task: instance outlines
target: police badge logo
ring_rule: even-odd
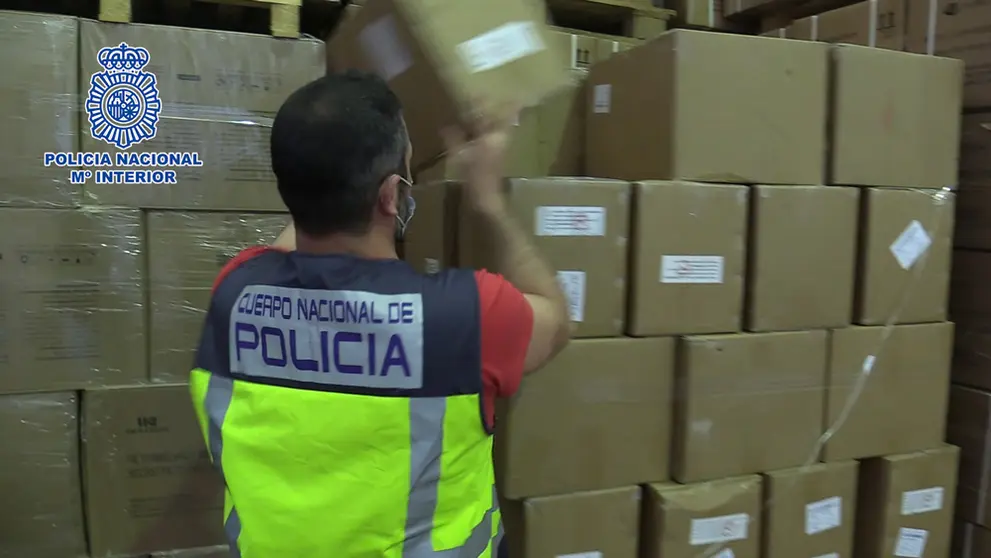
[[[104,70],[92,74],[85,109],[87,113],[92,137],[101,140],[122,150],[155,137],[162,105],[159,95],[156,76],[152,73],[143,70],[151,59],[147,48],[131,47],[122,42],[119,46],[102,48],[98,53],[97,60]]]

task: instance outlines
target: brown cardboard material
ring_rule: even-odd
[[[0,242],[0,255],[3,263],[0,282],[4,335],[0,337],[0,359],[6,371],[0,376],[0,392],[49,391],[134,383],[146,380],[146,333],[144,312],[144,271],[141,256],[144,235],[138,210],[97,210],[19,209],[0,209],[0,218],[8,231]]]
[[[87,390],[83,395],[82,430],[84,457],[84,477],[90,549],[94,556],[116,556],[218,545],[225,541],[223,530],[223,483],[211,463],[185,385],[168,385]]]
[[[404,242],[404,260],[421,273],[434,274],[445,268],[457,267],[458,236],[457,231],[458,215],[460,203],[460,183],[449,181],[435,182],[418,183],[414,193],[416,201],[416,213],[407,230]]]
[[[991,250],[991,114],[985,113],[963,114],[961,127],[959,184],[954,243],[955,247],[982,250]]]
[[[980,558],[991,555],[991,530],[972,524],[960,521],[957,521],[953,542],[953,549],[950,556],[961,558]]]
[[[761,507],[761,477],[749,476],[688,485],[652,484],[645,488],[642,552],[642,558],[665,558],[671,556],[718,555],[718,549],[728,549],[735,558],[756,558],[760,557]]]
[[[606,556],[620,558],[638,558],[637,550],[640,515],[641,491],[638,486],[525,499],[521,502],[511,502],[506,506],[508,519],[506,530],[508,546],[512,556],[531,557]]]
[[[736,332],[741,322],[747,226],[748,191],[745,186],[705,184],[685,182],[645,182],[636,184],[633,221],[627,334],[637,336]]]
[[[851,318],[856,262],[859,189],[822,186],[762,186],[752,188],[752,214],[748,268],[746,326],[749,331],[778,331],[838,327],[849,325]]]
[[[524,230],[532,234],[534,243],[555,270],[569,300],[573,337],[612,337],[621,335],[624,329],[628,240],[630,212],[630,184],[618,181],[574,178],[542,178],[538,179],[514,179],[507,181],[510,210]],[[468,204],[464,203],[459,216],[458,261],[461,266],[496,271],[490,239],[478,225],[478,215]]]
[[[177,169],[178,185],[95,184],[91,181],[85,188],[85,203],[161,208],[259,210],[285,210],[276,188],[269,161],[269,131],[275,114],[290,92],[325,73],[323,43],[313,40],[290,40],[258,35],[151,25],[119,24],[83,21],[80,33],[80,75],[86,84],[93,73],[102,70],[97,61],[98,49],[123,42],[148,49],[151,58],[147,70],[155,74],[163,106],[155,138],[132,147],[129,151],[148,152],[195,151],[204,164],[198,168]],[[82,150],[115,153],[118,149],[92,137],[86,123],[82,133]]]
[[[637,49],[622,52],[596,65],[590,70],[587,130],[587,172],[594,176],[639,180],[690,180],[727,183],[822,184],[825,157],[827,46],[818,43],[781,41],[771,38],[675,29]]]
[[[953,323],[941,323],[884,327],[851,327],[833,331],[830,344],[829,385],[826,408],[826,424],[832,434],[825,443],[822,457],[825,462],[923,450],[938,446],[943,439],[946,415],[953,328]]]
[[[228,260],[248,246],[270,245],[289,222],[289,216],[281,214],[256,214],[153,211],[147,214],[148,232],[147,251],[148,255],[150,316],[150,374],[152,382],[177,383],[186,382],[199,342],[215,279]]]
[[[905,44],[907,8],[905,0],[868,0],[848,6],[797,20],[788,27],[788,38],[875,47],[898,51],[904,50]]]
[[[466,118],[473,108],[471,100],[484,97],[488,103],[530,106],[539,103],[544,97],[569,83],[570,78],[563,62],[569,54],[551,37],[541,5],[527,0],[510,0],[469,3],[456,0],[446,0],[427,3],[405,0],[371,0],[353,17],[344,22],[327,42],[328,66],[331,71],[352,68],[375,71],[385,79],[403,102],[405,119],[414,147],[412,167],[420,169],[445,151],[439,130],[467,123]]]
[[[511,499],[611,488],[667,480],[671,424],[670,416],[674,357],[674,340],[670,338],[633,339],[574,340],[560,355],[537,374],[525,377],[519,394],[508,402],[497,423],[495,459],[502,496]]]
[[[991,21],[991,6],[980,0],[919,0],[909,4],[908,31],[906,49],[912,52],[935,55],[963,60],[965,64],[964,105],[968,108],[982,108],[991,107],[991,35],[987,32]],[[936,17],[931,19],[931,13]]]
[[[231,554],[228,545],[219,546],[163,552],[152,553],[150,558],[229,558]],[[348,6],[348,8],[356,7],[358,6]]]
[[[853,461],[819,464],[767,473],[763,476],[764,494],[762,553],[762,558],[790,558],[798,556],[833,556],[846,557],[851,555],[854,535],[858,463]]]
[[[0,484],[3,488],[4,506],[0,514],[0,556],[15,558],[82,558],[87,556],[79,473],[78,402],[74,392],[48,394],[0,396],[0,427],[4,440],[0,447]]]
[[[857,283],[853,322],[865,325],[935,322],[946,319],[948,295],[955,195],[944,190],[881,189],[873,187],[862,194],[862,210]]]
[[[957,334],[954,340],[954,348],[952,380],[956,383],[991,391],[991,368],[989,364],[987,348],[991,342],[991,297],[987,288],[991,275],[991,253],[960,250],[955,250],[954,255],[951,295],[951,317],[957,324]]]
[[[840,185],[939,188],[955,185],[957,181],[963,64],[957,60],[916,55],[875,48],[836,44],[832,48],[833,82],[831,183]]]
[[[677,374],[678,393],[675,402],[675,422],[672,464],[672,478],[681,484],[798,466],[808,462],[821,434],[825,388],[827,337],[826,331],[808,331],[684,337],[679,352]],[[775,436],[752,436],[747,433],[773,431]]]
[[[0,182],[0,203],[13,205],[64,206],[78,205],[79,188],[70,184],[68,169],[43,166],[43,154],[47,152],[78,152],[79,131],[78,126],[78,19],[69,17],[8,11],[0,11],[0,67],[4,68],[4,79],[0,81],[0,124],[4,131],[0,138],[0,168],[4,169]]]
[[[954,487],[957,477],[958,448],[951,446],[944,446],[915,453],[894,455],[862,461],[860,473],[854,556],[865,558],[884,558],[897,555],[896,549],[905,554],[939,558],[949,558],[954,504]]]
[[[947,420],[947,442],[960,448],[960,461],[958,482],[956,492],[956,515],[958,519],[986,527],[991,523],[991,504],[988,500],[990,490],[988,483],[991,479],[991,400],[991,393],[967,387],[955,385],[950,388],[949,410]]]

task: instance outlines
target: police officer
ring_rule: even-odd
[[[399,101],[379,77],[351,72],[323,77],[293,92],[278,112],[271,133],[271,158],[279,192],[293,220],[273,246],[248,248],[232,260],[217,277],[191,379],[191,391],[205,439],[226,484],[224,524],[232,555],[247,558],[470,558],[494,556],[502,535],[491,457],[494,400],[515,393],[525,372],[536,370],[565,346],[570,332],[566,304],[553,273],[509,215],[500,185],[506,136],[503,119],[481,119],[470,143],[452,135],[453,149],[464,166],[466,197],[496,248],[499,274],[452,269],[433,276],[420,275],[396,257],[396,239],[403,236],[415,209],[409,166],[411,149]]]

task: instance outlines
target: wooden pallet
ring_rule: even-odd
[[[217,18],[223,20],[236,20],[244,17],[245,9],[260,9],[268,12],[270,34],[279,37],[300,37],[300,18],[301,0],[209,0],[209,3],[217,5]],[[134,21],[135,12],[141,9],[144,0],[100,0],[99,17],[100,21],[127,23]],[[194,2],[199,2],[203,0],[168,0],[167,4],[171,10],[192,10]]]
[[[550,22],[557,26],[596,33],[644,39],[651,39],[668,29],[668,21],[674,16],[674,11],[655,7],[645,0],[547,0]]]
[[[783,27],[798,19],[827,12],[856,3],[862,0],[771,0],[741,11],[733,11],[733,4],[736,0],[724,0],[728,19],[745,24],[755,24],[763,31]]]

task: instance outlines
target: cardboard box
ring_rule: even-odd
[[[867,47],[836,45],[832,49],[833,79],[831,183],[840,185],[939,188],[955,185],[957,181],[963,64],[958,60],[917,55]]]
[[[679,390],[675,405],[675,427],[672,463],[672,478],[682,484],[798,466],[809,462],[821,434],[826,376],[827,336],[826,331],[809,331],[684,337],[680,348],[677,375]],[[751,433],[774,431],[774,436],[756,436]]]
[[[934,322],[946,319],[955,196],[946,190],[868,189],[862,196],[862,212],[857,285],[853,322],[863,325]]]
[[[646,500],[643,509],[642,558],[665,558],[671,556],[719,555],[719,548],[727,556],[738,558],[756,558],[760,557],[761,507],[761,477],[747,476],[691,485],[655,484],[645,487]]]
[[[82,558],[88,556],[83,521],[83,510],[79,475],[78,400],[74,392],[0,396],[0,427],[4,440],[0,447],[0,482],[4,495],[4,506],[0,514],[0,556],[15,558]]]
[[[957,324],[957,333],[954,340],[952,379],[954,383],[991,390],[991,369],[989,365],[987,348],[991,342],[991,295],[988,289],[988,279],[991,275],[991,253],[960,250],[955,250],[953,257],[953,266],[951,294],[951,317]]]
[[[817,464],[767,473],[763,476],[764,498],[762,549],[762,558],[792,558],[797,556],[836,557],[851,555],[854,535],[858,464],[854,461],[825,464]]]
[[[571,81],[564,63],[569,54],[550,35],[542,5],[528,0],[509,0],[468,3],[452,0],[427,4],[408,0],[371,0],[353,17],[344,22],[327,42],[328,68],[332,71],[353,68],[374,71],[386,80],[404,104],[404,115],[414,148],[412,167],[418,170],[443,153],[445,148],[439,132],[445,128],[462,124],[472,108],[472,100],[481,97],[494,104],[534,105]]]
[[[940,558],[949,556],[954,504],[954,487],[957,477],[958,449],[952,446],[943,446],[938,448],[915,453],[888,456],[861,462],[858,496],[858,526],[853,556],[860,558],[879,558],[902,554]]]
[[[788,26],[786,33],[789,38],[875,47],[898,51],[905,50],[905,41],[907,10],[906,0],[867,0],[849,6],[797,20]]]
[[[991,477],[991,441],[988,434],[991,429],[991,393],[963,386],[953,385],[950,389],[950,393],[946,441],[960,448],[960,461],[958,483],[956,490],[956,518],[988,528],[991,523],[991,505],[988,501]]]
[[[950,556],[962,558],[980,558],[991,555],[991,531],[982,527],[961,521],[957,521],[953,541],[953,549]]]
[[[663,2],[664,7],[675,10],[678,22],[682,25],[715,29],[733,29],[734,25],[724,19],[724,0],[700,2],[689,0],[667,0]]]
[[[617,54],[590,69],[587,131],[587,172],[593,176],[638,180],[674,179],[732,183],[822,184],[825,152],[827,46],[815,43],[780,41],[769,38],[676,29],[639,48]]]
[[[497,423],[495,459],[502,497],[512,499],[604,489],[667,480],[671,424],[672,379],[674,362],[674,340],[670,338],[633,339],[574,340],[560,355],[537,374],[527,376],[518,395],[505,403]]]
[[[991,36],[988,32],[988,27],[991,23],[991,6],[980,0],[921,0],[910,4],[906,49],[912,52],[935,55],[962,60],[965,65],[964,106],[971,108],[991,107]]]
[[[524,557],[560,556],[564,557],[605,556],[620,558],[637,558],[638,535],[640,515],[641,489],[635,486],[629,487],[526,499],[520,502],[507,502],[503,509],[509,555]]]
[[[272,244],[289,222],[288,214],[254,214],[153,211],[148,213],[148,264],[149,276],[151,381],[166,383],[186,383],[197,350],[214,283],[220,271],[229,260],[247,247]]]
[[[97,59],[98,49],[123,43],[148,49],[151,58],[146,70],[155,74],[163,106],[155,138],[131,147],[130,152],[198,152],[203,167],[177,169],[177,185],[96,184],[91,181],[85,188],[86,202],[137,207],[285,211],[270,167],[269,148],[270,126],[277,110],[294,90],[325,73],[323,43],[313,40],[290,40],[258,35],[151,25],[127,25],[87,21],[81,22],[80,73],[85,84],[93,73],[103,70]],[[115,153],[117,148],[92,137],[83,115],[82,150]]]
[[[859,204],[859,189],[822,186],[761,186],[753,187],[747,291],[746,328],[750,331],[778,331],[838,327],[849,325],[851,318],[856,263]]]
[[[888,327],[852,327],[833,331],[830,344],[829,384],[826,409],[826,425],[832,435],[824,442],[822,461],[855,459],[921,450],[938,446],[943,439],[946,414],[953,332],[952,322]]]
[[[460,184],[452,181],[418,183],[415,190],[416,208],[415,216],[410,224],[404,240],[404,260],[421,273],[434,274],[445,268],[457,267],[458,243],[457,225],[460,206]]]
[[[984,250],[991,250],[991,114],[985,113],[963,114],[961,127],[959,183],[954,242],[955,247]]]
[[[621,335],[624,328],[626,292],[627,257],[630,211],[630,184],[618,181],[571,178],[543,178],[539,179],[515,179],[507,181],[510,210],[525,231],[532,231],[534,243],[555,270],[569,301],[573,337],[608,337]],[[477,214],[465,203],[460,215],[458,247],[460,266],[496,271],[491,240],[484,229],[479,227]]]
[[[223,532],[224,503],[223,482],[211,463],[190,399],[188,387],[184,385],[169,385],[102,389],[83,392],[82,433],[84,456],[84,477],[90,549],[93,556],[117,556],[218,545],[226,541]]]
[[[636,336],[738,332],[741,324],[747,237],[748,192],[745,186],[705,184],[685,182],[645,182],[636,184],[633,222],[627,333]]]
[[[51,391],[142,382],[147,378],[146,332],[143,293],[145,277],[141,255],[144,239],[139,212],[126,210],[8,209],[0,209],[0,219],[8,232],[0,242],[0,260],[4,263],[0,277],[3,324],[0,339],[0,359],[5,371],[0,377],[0,392]]]
[[[8,11],[0,11],[0,64],[4,69],[4,79],[0,81],[0,124],[5,132],[0,136],[0,168],[4,169],[0,182],[0,204],[52,206],[70,206],[79,204],[79,187],[70,184],[68,169],[43,166],[43,155],[47,152],[74,152],[79,150],[78,96],[79,90],[78,67],[78,19],[69,17]]]

